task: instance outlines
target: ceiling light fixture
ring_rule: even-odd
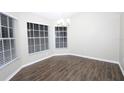
[[[69,18],[65,19],[61,19],[56,22],[56,25],[59,26],[70,26],[71,23]]]

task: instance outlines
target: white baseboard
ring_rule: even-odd
[[[70,53],[69,55],[77,56],[85,58],[92,59],[100,61],[102,61],[106,62],[119,64],[119,62],[118,61],[108,60],[99,58],[87,56],[76,54]]]
[[[4,80],[7,81],[8,81],[19,72],[22,68],[22,66],[20,67],[14,72],[6,79]]]
[[[26,67],[39,62],[40,61],[42,61],[49,58],[53,57],[55,55],[50,55],[52,56],[45,57],[37,60],[33,62],[27,64],[20,67],[14,72],[6,79],[5,80],[5,81],[9,81],[12,77],[16,75],[19,71],[25,67]]]
[[[71,53],[71,54],[68,55],[72,55],[82,57],[92,59],[102,61],[112,63],[118,64],[120,68],[123,75],[124,77],[124,71],[120,63],[121,62],[116,61],[103,59],[99,58],[92,57],[80,55]]]
[[[121,66],[118,61],[109,60],[98,58],[88,56],[78,55],[80,54],[69,53],[66,53],[62,54],[54,54],[47,57],[42,58],[35,61],[22,66],[19,68],[6,79],[8,81],[9,80],[15,75],[22,69],[25,67],[29,66],[38,62],[52,57],[55,56],[69,55],[77,56],[85,58],[97,60],[106,62],[119,64],[120,67],[122,71],[122,72],[124,76],[124,72]]]
[[[46,57],[45,57],[37,60],[29,63],[25,65],[22,66],[22,68],[26,67],[39,62],[52,57],[55,55],[51,55]]]
[[[70,53],[65,53],[61,54],[54,54],[54,56],[59,56],[70,55]]]
[[[124,77],[124,71],[120,63],[119,62],[119,66]]]

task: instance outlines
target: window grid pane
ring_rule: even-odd
[[[56,39],[55,38],[56,42],[56,48],[67,48],[67,27],[55,27],[55,31]]]
[[[2,38],[8,38],[8,28],[6,27],[2,27],[1,30],[2,34]]]
[[[2,14],[1,15],[1,26],[6,26],[6,28],[8,24],[7,23],[7,16]]]
[[[0,52],[0,65],[1,67],[4,63],[3,56],[3,52]]]
[[[16,57],[16,50],[14,49],[10,50],[12,51],[12,59],[15,59]]]
[[[2,40],[0,40],[0,53],[3,52],[3,47]]]
[[[48,42],[49,44],[48,39],[48,26],[46,25],[42,25],[34,23],[31,23],[27,22],[27,27],[28,41],[28,46],[30,55],[32,53],[33,53],[46,50],[49,49],[49,45]]]
[[[12,61],[12,60],[16,58],[15,44],[14,33],[14,19],[6,15],[0,13],[0,66],[1,66]],[[14,49],[14,54],[13,52]]]

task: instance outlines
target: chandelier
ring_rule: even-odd
[[[57,20],[56,25],[59,26],[70,26],[70,19],[68,17],[67,19],[63,19]]]

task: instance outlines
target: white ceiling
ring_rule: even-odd
[[[53,20],[58,20],[62,18],[69,18],[77,13],[75,12],[38,12],[36,13],[46,18]]]

